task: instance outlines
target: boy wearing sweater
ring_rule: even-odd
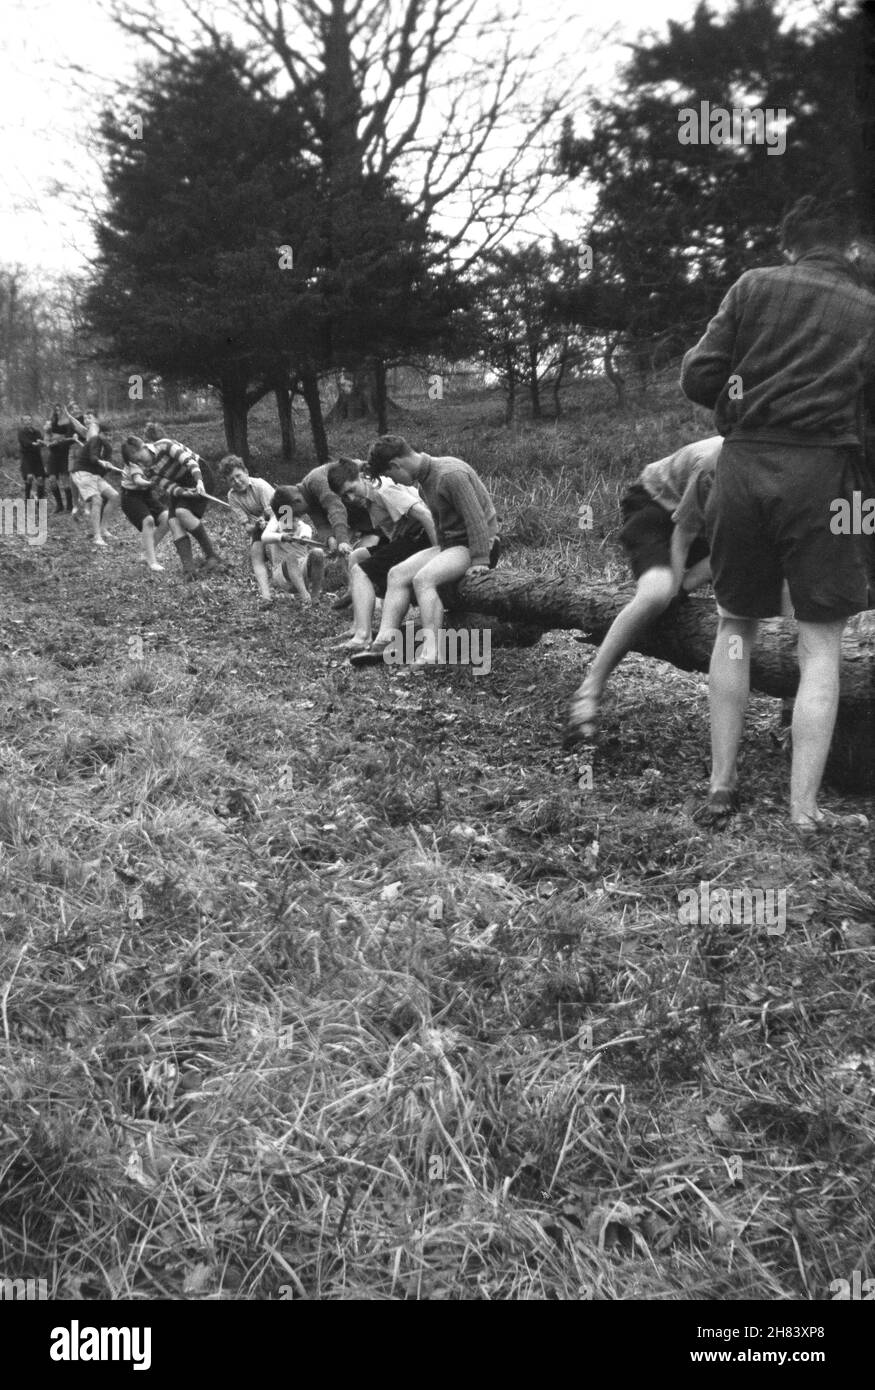
[[[661,615],[681,590],[688,592],[706,582],[710,575],[705,507],[713,484],[716,462],[725,441],[720,435],[686,445],[667,457],[648,465],[620,500],[623,525],[619,534],[636,580],[636,594],[614,620],[571,703],[565,738],[566,746],[592,740],[597,730],[603,693],[611,673],[631,649],[638,637]]]
[[[420,607],[422,642],[414,667],[433,667],[439,663],[439,633],[444,612],[438,586],[455,583],[465,576],[485,573],[496,565],[500,550],[496,512],[489,494],[473,468],[457,457],[435,457],[416,451],[400,436],[384,435],[372,445],[367,461],[373,479],[387,477],[400,485],[417,485],[436,525],[437,544],[422,550],[390,570],[379,632],[368,650],[353,653],[350,659],[355,665],[379,663],[395,639],[413,597]]]

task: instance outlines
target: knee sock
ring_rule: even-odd
[[[60,488],[56,480],[53,480],[50,485],[53,498],[55,502],[55,509],[57,513],[63,511]]]
[[[46,497],[45,484],[43,480],[38,480],[37,485],[37,498],[44,500]]]
[[[66,509],[69,513],[73,511],[73,494],[71,486],[67,485],[64,489],[66,504]]]
[[[25,499],[26,503],[31,498],[32,486],[32,480],[28,479],[25,484],[24,491]]]
[[[174,544],[179,554],[183,570],[186,575],[194,572],[191,542],[190,536],[187,534],[174,540]]]
[[[215,552],[209,537],[202,523],[200,523],[190,534],[198,543],[202,551],[207,558],[215,558]]]

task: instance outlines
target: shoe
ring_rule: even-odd
[[[334,611],[342,611],[351,607],[353,602],[351,592],[348,591],[333,600],[330,607]]]
[[[335,645],[334,650],[350,653],[366,651],[371,646],[370,642],[366,639],[362,639],[355,637],[350,638]]]
[[[563,739],[563,746],[570,749],[581,743],[591,743],[596,736],[600,719],[601,700],[592,694],[572,696],[568,720]]]
[[[271,597],[266,599],[261,599],[258,606],[260,611],[268,611],[274,608],[274,601]]]
[[[816,818],[807,818],[800,822],[792,822],[793,829],[799,839],[805,844],[837,832],[850,833],[868,830],[870,822],[865,815],[848,813],[841,814],[822,809]]]
[[[211,574],[220,570],[222,566],[222,562],[219,556],[214,555],[207,558],[204,565],[204,569],[206,573]]]
[[[117,538],[114,533],[111,533],[105,530],[102,530],[102,534],[105,541],[115,541]]]
[[[373,643],[365,649],[350,654],[350,663],[357,667],[362,667],[372,665],[381,665],[385,664],[383,660],[384,654],[391,644],[388,640],[378,643]]]
[[[148,567],[151,572],[164,572],[164,566],[157,562],[154,563],[150,564],[149,563]]]
[[[706,803],[700,818],[709,822],[717,822],[728,819],[738,811],[739,801],[737,790],[729,788],[721,788],[709,791]]]
[[[101,537],[94,539],[92,543],[94,547],[103,548],[108,548],[106,540]]]

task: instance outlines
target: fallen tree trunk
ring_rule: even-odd
[[[588,640],[597,646],[634,592],[633,585],[581,584],[570,578],[549,579],[500,568],[485,575],[463,580],[450,595],[447,625],[483,625],[470,610],[497,617],[518,630],[527,645],[536,630],[581,629]],[[847,791],[875,792],[875,630],[845,633],[843,643],[840,707],[828,771],[831,780]],[[707,671],[718,621],[712,596],[678,600],[636,645],[634,650],[689,671]],[[775,697],[793,697],[800,677],[796,657],[796,624],[792,620],[762,621],[751,661],[751,688]]]

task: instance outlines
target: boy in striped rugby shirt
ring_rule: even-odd
[[[219,568],[220,560],[202,522],[207,503],[199,456],[180,442],[166,438],[149,444],[133,434],[126,440],[128,458],[140,465],[151,482],[153,492],[159,503],[165,503],[168,511],[170,531],[182,565],[184,582],[190,582],[197,577],[192,555],[191,536],[197,541],[206,559],[205,569],[209,574]]]

